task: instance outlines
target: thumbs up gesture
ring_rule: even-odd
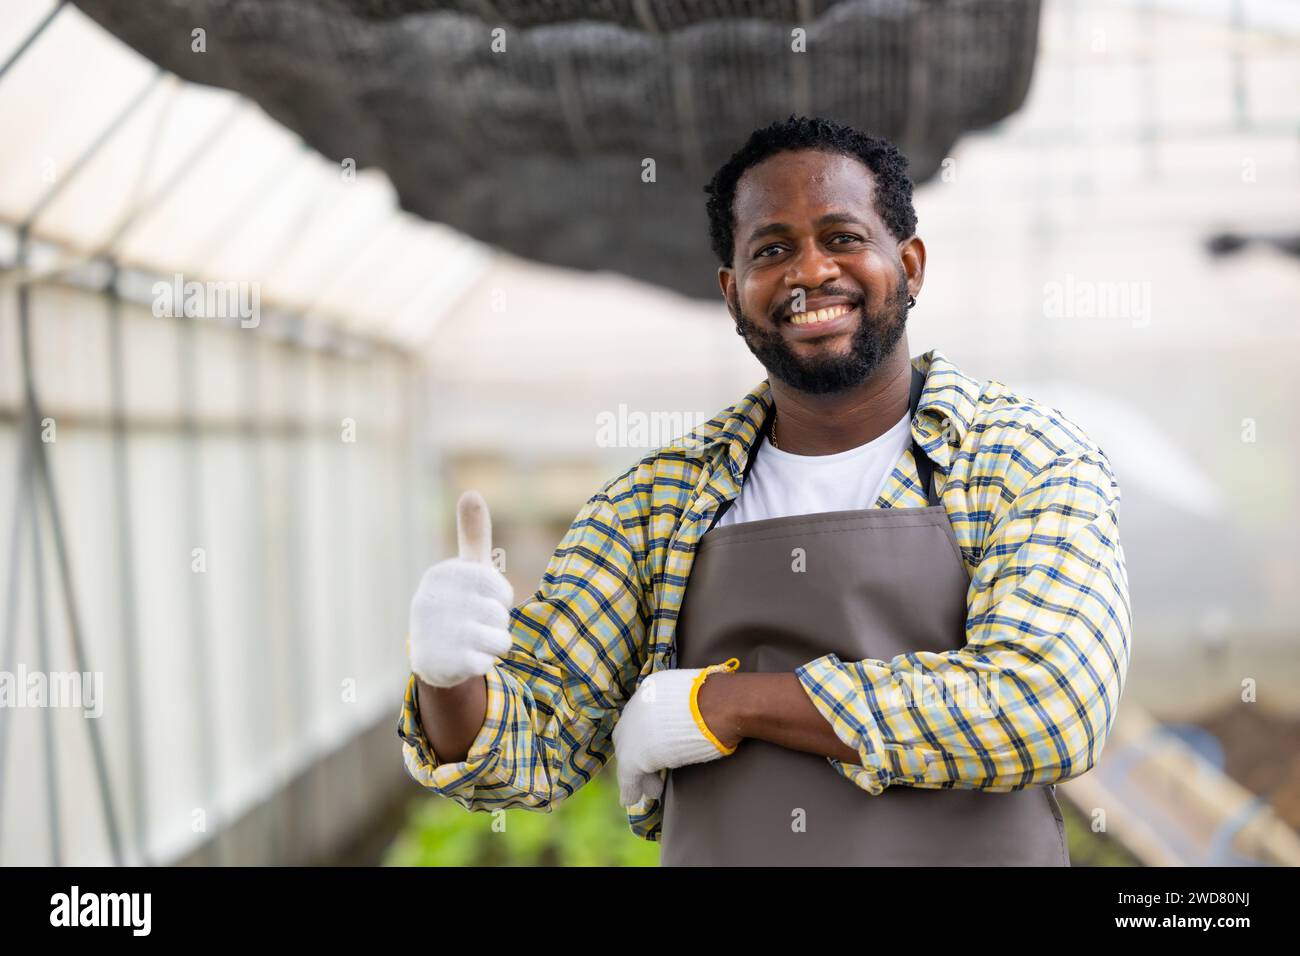
[[[444,560],[427,569],[411,602],[408,650],[412,671],[426,683],[436,687],[452,687],[472,677],[485,675],[511,647],[509,612],[513,604],[513,589],[505,577],[491,566],[491,523],[486,503],[476,491],[466,491],[457,503],[458,557]]]

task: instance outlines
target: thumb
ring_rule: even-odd
[[[463,493],[457,504],[457,533],[459,557],[464,560],[485,564],[491,564],[491,523],[488,508],[482,496],[476,491],[471,490]]]
[[[663,781],[658,772],[653,772],[642,775],[639,785],[644,796],[654,800],[659,800],[663,792]]]

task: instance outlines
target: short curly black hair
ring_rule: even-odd
[[[912,199],[913,184],[907,172],[908,160],[894,144],[885,139],[870,136],[855,129],[823,118],[792,115],[788,118],[753,132],[745,144],[716,173],[704,190],[709,196],[707,203],[712,248],[723,266],[732,267],[734,255],[734,201],[737,184],[743,173],[766,158],[784,151],[810,149],[845,155],[859,160],[871,170],[875,183],[875,200],[877,212],[897,240],[907,239],[915,233],[917,221]]]

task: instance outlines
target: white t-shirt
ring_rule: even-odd
[[[910,427],[912,415],[910,409],[891,429],[866,444],[834,454],[814,456],[792,454],[774,447],[764,435],[757,458],[744,481],[737,499],[716,523],[721,526],[763,519],[835,511],[873,508],[893,469],[912,441]]]

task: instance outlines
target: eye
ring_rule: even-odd
[[[754,258],[766,258],[765,253],[770,250],[780,248],[780,244],[776,243],[763,247],[754,254]],[[841,233],[832,237],[832,242],[840,238],[847,238],[853,242],[857,242],[861,241],[859,237],[854,234],[846,233]]]

